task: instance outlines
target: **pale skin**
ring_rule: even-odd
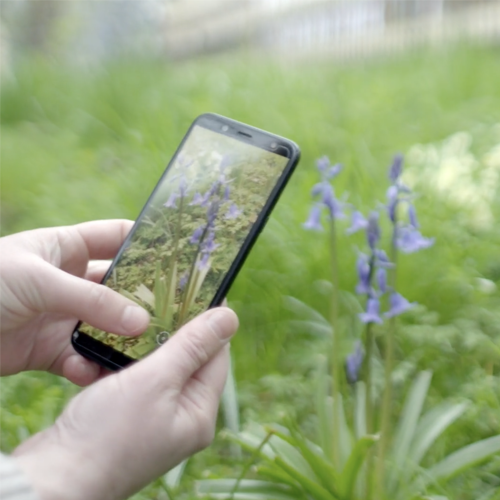
[[[213,438],[217,411],[228,369],[228,343],[238,326],[237,316],[230,309],[222,307],[207,311],[183,327],[163,346],[143,360],[117,373],[110,374],[74,351],[70,341],[71,333],[78,318],[104,330],[123,335],[137,335],[146,329],[149,319],[147,312],[119,294],[99,284],[108,264],[88,265],[91,260],[112,258],[132,226],[130,221],[98,221],[68,227],[43,229],[21,233],[0,239],[0,309],[1,375],[9,375],[25,370],[45,370],[61,375],[80,385],[91,385],[72,400],[53,426],[26,441],[13,452],[41,500],[114,500],[125,499],[190,455],[208,445]]]

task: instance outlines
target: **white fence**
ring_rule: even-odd
[[[500,0],[299,0],[285,2],[250,0],[207,2],[201,4],[196,0],[182,0],[171,5],[165,28],[165,45],[167,53],[173,57],[186,57],[205,52],[220,51],[242,46],[293,57],[309,57],[313,55],[346,58],[396,51],[423,44],[441,44],[461,38],[487,42],[500,42]]]

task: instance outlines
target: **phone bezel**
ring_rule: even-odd
[[[295,168],[300,158],[300,149],[293,141],[231,119],[212,113],[206,113],[196,118],[189,128],[143,207],[133,226],[112,262],[101,283],[105,284],[124,251],[127,247],[145,213],[146,209],[165,178],[194,128],[200,126],[288,158],[288,162],[267,200],[257,219],[251,228],[240,249],[213,298],[208,308],[212,308],[220,305],[229,290],[258,236],[265,226],[270,214]],[[127,356],[122,353],[84,333],[77,331],[82,321],[78,321],[72,333],[72,344],[76,351],[86,357],[111,370],[118,370],[138,360]]]

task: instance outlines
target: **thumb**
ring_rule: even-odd
[[[238,327],[238,319],[234,311],[225,307],[218,307],[207,311],[185,325],[166,343],[141,362],[131,367],[130,372],[134,371],[136,376],[144,380],[154,380],[163,386],[159,389],[172,388],[181,390],[194,373],[204,366],[225,346],[236,332]],[[164,375],[159,377],[159,373]]]
[[[77,277],[44,263],[45,272],[39,275],[42,281],[36,288],[38,292],[35,302],[41,311],[61,313],[70,315],[91,325],[102,330],[118,334],[133,335],[143,333],[149,324],[149,315],[146,310],[127,298],[105,286]]]

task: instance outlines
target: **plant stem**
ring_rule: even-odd
[[[366,428],[367,434],[373,434],[373,404],[372,387],[373,383],[372,378],[372,362],[374,338],[372,327],[372,323],[367,323],[366,328],[366,353],[365,376],[366,391],[365,395],[366,421]],[[373,451],[369,450],[367,458],[366,475],[366,500],[371,500],[373,487]]]
[[[340,334],[338,326],[338,290],[339,286],[338,271],[337,248],[336,241],[335,220],[332,216],[330,223],[330,229],[331,247],[330,251],[331,257],[331,267],[333,287],[331,309],[332,341],[331,375],[332,377],[333,415],[333,462],[335,469],[340,470],[340,449],[339,445],[340,439],[340,405],[339,397],[341,385],[340,374]]]
[[[389,436],[392,406],[392,374],[394,362],[394,351],[396,322],[396,318],[392,317],[389,323],[389,327],[387,331],[384,365],[384,373],[385,387],[382,405],[381,430],[377,467],[377,498],[383,498],[384,494],[385,472],[385,459],[389,445]],[[392,240],[390,261],[394,264],[394,268],[389,272],[389,285],[392,290],[396,290],[397,268],[396,264],[397,258],[397,250],[396,246],[397,226],[395,221]]]

